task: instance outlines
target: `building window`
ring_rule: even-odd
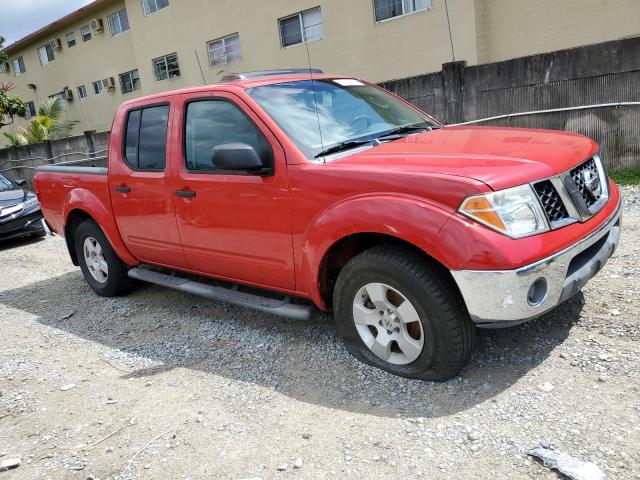
[[[126,9],[123,9],[109,16],[108,17],[108,21],[112,37],[115,36],[129,30],[129,23],[127,14]]]
[[[77,87],[78,97],[81,99],[83,99],[87,97],[87,91],[85,85],[82,85]]]
[[[76,45],[75,32],[70,32],[66,34],[66,39],[68,48],[70,48]]]
[[[133,70],[119,75],[121,90],[122,94],[130,93],[140,88],[139,76],[137,68]]]
[[[8,73],[8,69],[9,65],[8,63],[1,62],[3,63],[0,63],[0,74],[3,74]]]
[[[19,57],[13,60],[12,61],[12,67],[15,75],[18,76],[26,72],[25,64],[23,58],[24,57]]]
[[[432,8],[432,0],[374,0],[375,12],[376,21],[380,21],[395,17],[409,14],[414,12],[426,10]]]
[[[169,3],[168,0],[142,0],[144,13],[145,15],[149,15],[163,8],[167,7]]]
[[[46,65],[55,59],[54,53],[53,49],[50,44],[45,45],[45,46],[38,48],[38,54],[42,65]]]
[[[92,82],[92,85],[95,96],[96,95],[100,94],[107,90],[111,87],[111,83],[108,78]]]
[[[179,65],[176,53],[153,60],[153,63],[156,80],[165,80],[171,78],[175,78],[180,76],[180,72]]]
[[[86,42],[92,39],[92,35],[90,25],[86,25],[80,28],[80,30],[83,42]]]
[[[36,116],[37,112],[36,111],[35,105],[33,101],[27,101],[29,102],[25,102],[26,110],[26,119]]]
[[[234,34],[223,38],[209,42],[207,43],[210,65],[224,65],[236,61],[241,60],[241,53],[240,38],[239,34]]]
[[[305,11],[283,19],[279,19],[281,40],[282,47],[286,47],[306,42],[323,39],[323,24],[320,6],[313,9]]]
[[[67,102],[68,101],[63,98],[61,93],[56,93],[58,94],[50,95],[49,98],[52,99],[59,99],[59,104],[62,110],[65,111],[67,110]]]

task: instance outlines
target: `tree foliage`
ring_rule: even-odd
[[[51,98],[39,106],[38,113],[32,120],[26,128],[21,128],[19,133],[14,134],[4,133],[5,137],[11,145],[15,146],[39,143],[46,140],[68,137],[77,121],[68,121],[63,118],[64,112],[60,98]]]

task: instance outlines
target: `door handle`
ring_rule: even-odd
[[[131,188],[129,186],[125,185],[115,186],[115,191],[121,193],[129,193],[131,192]]]
[[[186,198],[191,198],[196,197],[196,193],[195,191],[187,190],[178,190],[174,193],[177,197]]]

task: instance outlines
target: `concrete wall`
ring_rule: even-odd
[[[48,141],[38,144],[0,149],[0,174],[12,180],[21,179],[26,179],[30,187],[33,188],[33,178],[36,166],[69,162],[74,162],[73,165],[84,166],[107,166],[106,151],[109,136],[108,132],[97,133],[88,131],[83,135]]]
[[[621,102],[640,102],[640,38],[635,38],[605,43],[489,64],[464,67],[460,64],[449,64],[440,72],[384,83],[383,86],[431,113],[445,123],[457,123],[513,113]],[[602,147],[603,157],[610,169],[622,169],[640,164],[640,106],[600,108],[525,116],[482,123],[486,125],[499,125],[576,131],[594,138]]]

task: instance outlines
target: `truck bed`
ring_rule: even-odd
[[[40,202],[45,217],[50,228],[59,235],[64,236],[65,215],[73,208],[73,202],[80,200],[90,200],[93,204],[98,203],[103,208],[111,212],[111,206],[108,182],[108,169],[104,167],[90,167],[45,165],[37,168],[34,180],[34,186]]]

